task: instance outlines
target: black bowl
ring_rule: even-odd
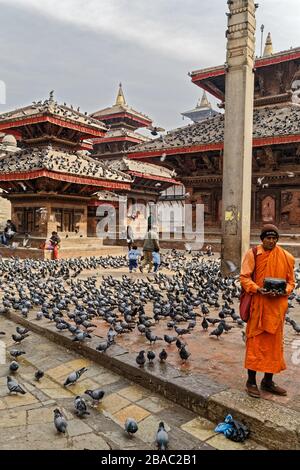
[[[265,278],[264,281],[264,288],[268,291],[274,291],[281,292],[285,292],[287,283],[285,279],[275,278]]]

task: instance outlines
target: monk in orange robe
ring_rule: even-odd
[[[285,250],[276,245],[279,238],[278,228],[270,224],[263,227],[261,234],[262,245],[257,246],[256,257],[251,249],[247,252],[243,260],[240,277],[242,287],[248,293],[253,294],[249,319],[246,330],[246,349],[245,366],[248,370],[248,380],[246,384],[246,390],[249,395],[256,398],[260,398],[260,392],[256,383],[256,372],[264,372],[264,377],[261,383],[261,389],[275,394],[285,396],[287,392],[273,382],[273,374],[280,372],[286,368],[283,352],[283,332],[285,316],[288,308],[288,297],[295,287],[294,268],[294,257]],[[264,288],[264,279],[269,277],[285,279],[287,284],[285,293],[279,294],[272,292],[267,292]]]

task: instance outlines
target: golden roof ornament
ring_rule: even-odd
[[[263,56],[266,56],[273,55],[273,46],[272,42],[271,33],[269,32],[267,37],[265,47]]]
[[[203,91],[203,94],[201,100],[199,99],[197,104],[197,108],[211,108],[212,105],[211,104],[208,99],[205,91]]]
[[[121,106],[125,106],[126,104],[126,103],[122,88],[122,83],[120,83],[115,105]]]

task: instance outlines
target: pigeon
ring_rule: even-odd
[[[166,450],[168,446],[169,441],[168,434],[165,429],[164,422],[160,422],[156,436],[156,443],[159,450]]]
[[[12,361],[9,366],[9,370],[13,373],[15,372],[19,369],[19,365],[16,361]]]
[[[54,412],[54,424],[58,432],[63,433],[65,433],[67,429],[68,424],[64,416],[59,409],[56,408],[53,412]]]
[[[80,378],[82,374],[88,370],[88,369],[84,367],[76,371],[73,371],[67,378],[64,383],[64,387],[65,386],[72,384],[75,384],[79,378]]]
[[[44,376],[44,372],[41,370],[37,370],[39,371],[36,371],[34,375],[36,380],[38,381]]]
[[[7,386],[9,390],[10,393],[15,392],[13,393],[17,393],[26,394],[26,392],[18,383],[18,382],[9,376],[7,376]]]
[[[175,326],[175,330],[179,337],[180,336],[187,334],[189,334],[192,332],[188,329],[183,328],[179,328]]]
[[[207,331],[209,325],[205,317],[204,317],[202,321],[201,325],[204,331]]]
[[[128,417],[125,422],[125,430],[128,434],[132,436],[134,434],[138,431],[138,425],[135,419]]]
[[[143,350],[139,352],[137,357],[136,358],[136,362],[140,367],[144,366],[144,365],[146,361],[146,359],[144,355],[145,354],[145,350],[144,352]]]
[[[17,334],[12,334],[12,339],[17,343],[19,343],[25,339],[25,338],[29,336],[28,334],[23,335]]]
[[[80,342],[85,340],[83,339],[90,338],[91,338],[91,335],[88,333],[83,331],[79,331],[81,332],[76,333],[75,337],[71,340],[74,341],[78,341]]]
[[[224,262],[229,272],[231,273],[235,272],[238,268],[235,264],[235,263],[230,260],[224,260]]]
[[[165,349],[161,349],[163,350],[159,353],[159,356],[160,362],[165,362],[168,356],[167,351],[166,353]]]
[[[164,336],[164,340],[170,345],[171,343],[176,341],[177,339],[178,338],[174,336],[170,336],[165,334]]]
[[[108,341],[104,341],[100,343],[96,348],[97,351],[102,352],[106,352],[106,351],[111,345],[112,344]]]
[[[263,176],[264,177],[259,177],[257,180],[257,184],[261,186],[262,185],[262,181],[263,181],[265,177]]]
[[[209,336],[216,336],[218,340],[219,339],[219,335],[220,337],[224,330],[224,327],[222,323],[219,323],[217,328],[211,332]]]
[[[149,341],[151,345],[154,341],[154,343],[158,340],[162,340],[162,338],[157,336],[152,333],[150,329],[147,329],[145,335],[148,340],[149,340]]]
[[[10,355],[15,358],[16,358],[24,354],[26,354],[26,352],[24,351],[22,351],[14,349],[10,351]]]
[[[186,349],[185,345],[184,347],[183,345],[179,351],[180,358],[185,362],[189,357],[192,354]]]
[[[149,363],[153,363],[153,359],[154,360],[156,356],[154,352],[152,351],[148,351],[147,353],[147,357],[149,361]]]
[[[295,320],[290,320],[290,324],[292,325],[293,329],[297,334],[300,333],[300,325],[295,322]]]
[[[100,403],[99,402],[103,397],[105,393],[103,390],[99,389],[94,389],[96,390],[86,390],[84,393],[91,397],[96,404]]]
[[[24,328],[17,326],[16,329],[17,333],[21,334],[19,335],[24,335],[28,333],[29,331],[29,329],[25,328]]]
[[[85,402],[84,398],[80,397],[81,396],[76,396],[74,402],[75,411],[76,413],[79,417],[83,417],[90,414],[87,410],[86,402]]]

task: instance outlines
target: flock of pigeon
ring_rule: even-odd
[[[104,178],[114,180],[131,182],[131,177],[116,169],[110,168],[109,162],[102,162],[91,157],[83,151],[67,151],[62,148],[53,148],[50,144],[42,147],[23,149],[19,152],[13,155],[9,155],[5,156],[0,159],[0,169],[1,173],[6,173],[23,172],[44,169],[51,171],[67,173],[88,176],[96,178]]]
[[[95,348],[101,355],[118,342],[118,337],[135,334],[144,336],[145,347],[136,356],[137,367],[143,367],[147,360],[152,364],[157,355],[161,363],[167,361],[169,351],[174,343],[178,352],[178,360],[184,363],[191,357],[187,340],[192,334],[196,335],[199,330],[209,331],[209,336],[217,339],[234,328],[240,328],[245,341],[244,323],[234,309],[234,299],[239,299],[240,289],[237,277],[221,277],[219,260],[214,258],[206,259],[200,251],[188,258],[184,253],[173,250],[163,256],[163,266],[172,271],[169,275],[159,272],[151,276],[138,278],[123,274],[118,276],[106,275],[104,271],[127,267],[127,256],[47,261],[9,259],[0,261],[0,290],[1,296],[0,317],[14,310],[26,319],[29,315],[39,321],[45,319],[53,324],[59,333],[70,334],[74,342],[81,343],[89,340],[99,323],[106,328],[106,335]],[[27,352],[16,347],[9,352],[13,359],[9,366],[7,385],[9,393],[27,393],[14,377],[19,367],[18,357]],[[296,333],[300,333],[300,326],[290,315],[294,300],[300,304],[300,296],[294,293],[289,296],[289,311],[286,317],[286,321]],[[74,401],[75,413],[81,418],[89,414],[87,403],[83,396],[77,396]],[[54,423],[57,430],[63,433],[67,431],[67,421],[60,409],[54,409]],[[165,449],[168,443],[168,435],[162,421],[157,432],[156,442],[159,448]],[[12,338],[18,346],[29,336],[29,329],[17,326]],[[69,388],[88,370],[83,368],[73,372],[65,379],[64,386]],[[106,393],[100,389],[84,391],[96,406]],[[125,422],[125,431],[131,435],[137,432],[139,426],[132,417]],[[164,341],[164,346],[158,353],[145,348],[149,341],[150,347],[158,341]],[[154,330],[158,324],[165,329],[165,334],[158,336]],[[44,375],[42,369],[35,372],[35,380],[42,380]],[[300,287],[300,269],[296,268],[297,287]],[[97,269],[101,271],[102,279],[94,275]]]
[[[132,152],[147,150],[153,150],[203,144],[223,142],[224,136],[224,114],[219,114],[211,118],[177,129],[170,131],[163,136],[148,142],[140,144],[132,149]],[[277,106],[254,109],[253,126],[253,138],[266,137],[271,137],[279,135],[299,134],[300,108],[297,106],[288,106],[284,108]]]

